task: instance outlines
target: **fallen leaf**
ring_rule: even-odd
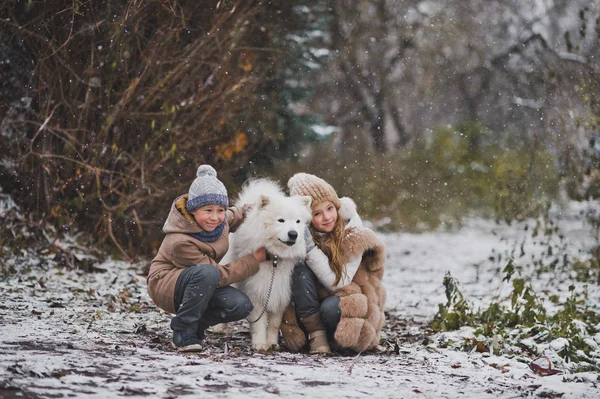
[[[531,362],[529,364],[530,369],[540,376],[548,376],[563,373],[562,370],[554,369],[551,361],[547,356],[543,356],[538,358]]]

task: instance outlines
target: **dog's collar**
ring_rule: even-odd
[[[278,261],[278,255],[272,255],[265,249],[266,256],[266,260],[272,260],[273,262],[273,266],[274,268],[277,267]]]

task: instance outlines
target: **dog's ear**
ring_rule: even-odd
[[[270,201],[269,197],[265,195],[261,195],[260,198],[259,209],[262,209],[269,204]]]
[[[310,208],[312,201],[312,197],[308,196],[298,196],[300,203],[310,209]]]

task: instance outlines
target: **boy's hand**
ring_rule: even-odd
[[[258,263],[265,261],[267,258],[266,249],[263,247],[262,247],[255,251],[255,252],[253,255],[257,261]]]
[[[242,214],[243,214],[245,218],[246,216],[253,208],[253,204],[244,204],[242,207]]]

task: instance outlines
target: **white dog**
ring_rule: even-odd
[[[250,323],[253,350],[264,351],[278,347],[278,334],[284,312],[291,299],[291,278],[294,266],[300,260],[306,257],[305,228],[311,217],[310,205],[312,197],[304,196],[287,197],[277,183],[267,179],[258,179],[247,182],[235,203],[236,206],[241,207],[246,204],[252,204],[252,209],[247,213],[244,221],[230,237],[229,250],[222,263],[233,260],[254,252],[264,246],[272,258],[261,263],[258,273],[235,285],[249,297],[253,305],[253,310],[247,318]]]

